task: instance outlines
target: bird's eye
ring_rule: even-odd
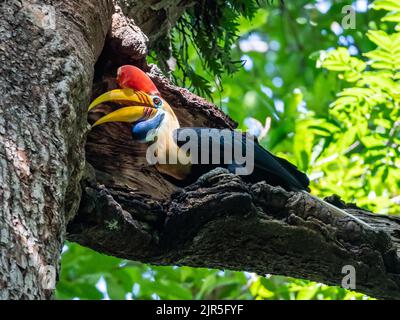
[[[153,103],[156,108],[157,106],[157,108],[162,106],[162,101],[159,97],[155,96],[154,98],[153,96]]]

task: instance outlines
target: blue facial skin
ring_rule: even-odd
[[[150,137],[146,137],[150,131],[158,128],[163,120],[165,115],[163,112],[157,112],[157,114],[152,119],[145,121],[143,121],[133,124],[131,130],[133,139],[143,143],[150,142],[151,142],[151,134]]]

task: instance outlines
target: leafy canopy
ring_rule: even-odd
[[[233,58],[232,53],[232,49],[235,45],[240,31],[240,19],[253,20],[258,10],[273,1],[261,0],[202,0],[197,2],[194,6],[188,9],[184,15],[179,19],[172,34],[172,54],[176,61],[177,68],[180,72],[178,77],[175,74],[175,79],[180,85],[185,86],[189,85],[194,92],[205,95],[211,98],[211,88],[207,79],[203,76],[188,62],[195,53],[200,59],[204,71],[208,73],[211,77],[216,77],[217,83],[221,84],[221,77],[224,73],[232,74],[238,71],[242,65],[242,60]]]
[[[332,51],[322,51],[318,60],[317,65],[328,70],[338,72],[339,78],[345,82],[347,87],[339,92],[335,101],[330,104],[330,114],[335,120],[335,125],[329,132],[332,142],[322,150],[319,158],[325,158],[333,155],[333,150],[341,156],[344,172],[347,176],[345,186],[348,197],[352,197],[357,203],[375,211],[386,212],[394,209],[392,200],[398,194],[400,177],[399,143],[400,87],[399,81],[400,77],[399,69],[400,63],[400,32],[376,29],[369,29],[365,36],[377,47],[357,57],[351,56],[347,48],[341,47]],[[393,0],[376,0],[372,6],[372,10],[384,10],[389,11],[380,21],[396,23],[394,29],[399,31],[400,13],[400,2]],[[319,169],[329,172],[327,166],[328,161],[321,165]]]

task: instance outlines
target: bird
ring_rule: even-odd
[[[148,145],[146,156],[150,165],[154,165],[159,172],[177,182],[187,182],[216,167],[224,167],[233,173],[242,172],[244,179],[251,181],[265,181],[271,185],[280,186],[288,191],[307,193],[314,199],[326,206],[337,214],[348,217],[367,228],[372,228],[367,223],[355,216],[309,193],[309,187],[310,181],[306,174],[300,171],[295,165],[284,159],[274,155],[259,144],[258,140],[250,135],[227,129],[181,127],[179,121],[172,108],[162,96],[154,83],[146,73],[134,65],[124,65],[118,68],[116,80],[120,88],[103,93],[89,105],[88,111],[92,110],[99,105],[110,102],[118,104],[120,108],[107,114],[99,119],[93,124],[92,128],[111,122],[125,122],[131,125],[132,139],[136,142]],[[241,149],[242,154],[238,156],[243,160],[243,150],[250,151],[252,164],[249,171],[248,164],[243,161],[237,161],[238,155],[233,153],[237,148]]]

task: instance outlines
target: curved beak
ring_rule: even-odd
[[[157,110],[155,107],[151,97],[143,92],[130,89],[116,89],[103,94],[94,100],[89,106],[88,111],[105,102],[117,102],[128,106],[112,112],[104,116],[95,122],[92,127],[109,122],[127,122],[131,123],[146,120],[151,118],[156,114]]]

